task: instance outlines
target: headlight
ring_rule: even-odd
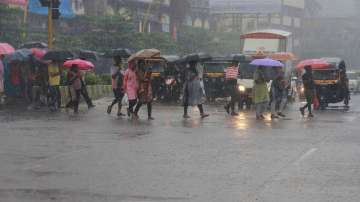
[[[301,89],[301,93],[304,93],[304,89],[305,90],[303,86]]]
[[[238,88],[239,91],[243,93],[243,92],[247,91],[246,90],[245,86],[241,85],[239,85]]]

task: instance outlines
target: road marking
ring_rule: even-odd
[[[304,154],[296,161],[295,161],[294,165],[299,166],[301,162],[302,162],[307,158],[309,157],[319,149],[317,148],[313,148],[309,150]]]

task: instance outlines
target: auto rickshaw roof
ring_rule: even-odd
[[[180,62],[180,58],[181,60],[180,56],[176,55],[165,55],[161,57],[164,58],[166,62],[171,63],[176,63]]]
[[[320,58],[322,59],[329,63],[331,66],[330,65],[329,69],[340,68],[340,65],[343,61],[344,63],[344,60],[338,57],[323,57],[325,58]]]

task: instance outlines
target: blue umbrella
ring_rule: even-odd
[[[271,59],[267,58],[264,59],[257,59],[253,60],[250,64],[256,66],[275,67],[284,67],[284,64],[276,60]]]
[[[33,52],[29,49],[18,49],[20,50],[16,50],[14,53],[7,56],[7,61],[10,62],[26,62],[30,60],[32,53]]]

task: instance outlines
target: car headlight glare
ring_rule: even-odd
[[[239,87],[238,85],[238,90],[241,92],[245,92],[246,90],[245,86],[241,85]]]

